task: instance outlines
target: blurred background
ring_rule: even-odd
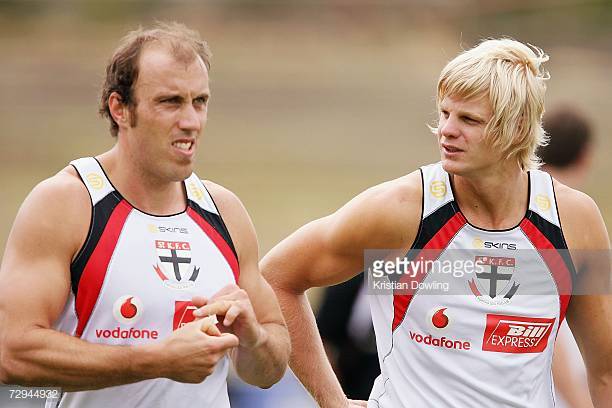
[[[365,188],[415,170],[418,166],[439,160],[436,145],[426,125],[435,119],[435,85],[441,68],[463,48],[469,48],[482,38],[508,36],[539,46],[550,55],[547,107],[568,103],[581,109],[592,119],[596,143],[594,168],[584,190],[598,202],[609,229],[612,225],[612,188],[607,180],[612,172],[612,123],[609,119],[612,106],[612,1],[563,0],[513,1],[461,0],[284,0],[236,0],[68,1],[0,0],[0,245],[3,249],[18,207],[34,185],[63,168],[71,159],[101,153],[114,144],[106,121],[97,117],[98,93],[105,65],[119,40],[127,31],[158,20],[176,20],[200,31],[214,52],[211,75],[212,99],[196,172],[202,177],[216,181],[234,191],[243,200],[257,228],[262,255],[285,236],[308,221],[330,213]],[[293,408],[314,406],[306,399],[302,406],[295,402]],[[319,293],[311,293],[316,308]],[[0,406],[7,401],[2,392]],[[250,404],[245,406],[287,406]]]

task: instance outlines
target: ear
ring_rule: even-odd
[[[115,122],[121,127],[127,127],[130,122],[130,112],[127,105],[124,104],[120,95],[116,92],[112,92],[109,97],[108,104],[110,113]]]

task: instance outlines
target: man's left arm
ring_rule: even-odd
[[[612,398],[612,299],[610,295],[610,276],[611,272],[610,253],[610,242],[606,228],[598,208],[591,198],[581,193],[573,192],[572,196],[563,207],[560,202],[559,210],[565,219],[564,225],[565,233],[577,271],[577,278],[573,296],[567,311],[568,322],[582,354],[587,370],[590,394],[595,408],[608,406]]]
[[[258,244],[254,227],[246,210],[238,198],[225,188],[207,181],[206,186],[212,195],[231,236],[238,255],[240,270],[238,285],[228,285],[210,299],[201,299],[198,303],[194,298],[194,303],[206,304],[193,314],[200,317],[215,314],[219,317],[219,327],[236,335],[239,339],[240,344],[231,354],[238,375],[247,383],[263,388],[268,388],[281,379],[287,367],[290,351],[290,341],[287,328],[274,292],[260,273],[258,265]]]

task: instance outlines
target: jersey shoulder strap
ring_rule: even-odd
[[[547,221],[559,228],[561,227],[557,207],[552,178],[548,173],[538,170],[531,170],[529,173],[530,192],[529,197],[529,210],[543,218]]]
[[[76,170],[87,189],[90,195],[92,202],[93,207],[104,198],[115,190],[98,161],[92,157],[86,157],[71,161],[70,163]]]
[[[442,167],[441,161],[420,168],[422,176],[423,188],[423,204],[422,219],[425,219],[438,210],[454,200],[448,173]]]
[[[196,204],[202,209],[214,214],[220,215],[212,198],[201,179],[194,173],[189,177],[185,180],[185,186],[187,194],[187,198]]]

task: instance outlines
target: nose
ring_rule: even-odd
[[[449,138],[455,138],[459,136],[459,129],[455,120],[452,115],[448,115],[450,117],[441,119],[439,126],[439,131],[440,135]]]
[[[187,104],[182,111],[178,122],[178,126],[181,130],[191,132],[199,132],[201,129],[206,117],[206,112],[198,111],[194,106]]]

